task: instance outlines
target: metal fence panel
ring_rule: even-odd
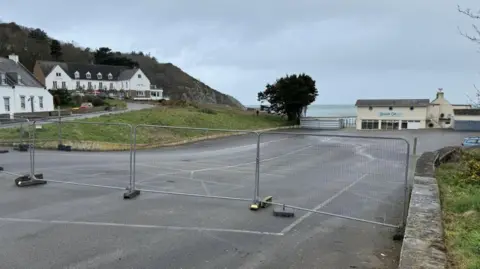
[[[1,157],[0,165],[3,176],[8,178],[21,176],[22,175],[28,175],[32,173],[33,165],[32,161],[33,153],[31,150],[30,139],[33,129],[33,123],[24,118],[17,117],[13,119],[9,118],[0,118],[0,126],[2,133],[0,136],[0,152],[5,153]]]
[[[129,124],[112,122],[67,121],[63,122],[44,123],[41,128],[34,121],[30,137],[31,145],[31,175],[40,174],[42,179],[47,182],[61,183],[89,187],[97,187],[124,190],[129,187],[129,183],[131,171],[132,149],[132,137],[133,127]],[[106,152],[98,153],[98,151],[111,150],[113,146],[121,152]],[[63,132],[57,132],[61,128]]]
[[[259,190],[258,197],[273,196],[274,203],[299,210],[344,218],[393,227],[398,227],[403,225],[407,202],[407,186],[409,151],[409,145],[406,140],[398,138],[328,135],[286,132],[287,133],[262,133],[259,137],[260,144],[264,144],[260,149]],[[263,141],[272,141],[266,145]]]
[[[251,202],[255,193],[254,188],[257,151],[258,134],[252,131],[220,129],[181,127],[153,125],[137,125],[134,129],[134,144],[132,173],[133,191],[137,191],[209,198],[246,201]],[[228,139],[233,135],[242,135],[241,139]],[[184,146],[185,142],[191,145]]]

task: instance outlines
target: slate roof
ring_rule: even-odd
[[[42,84],[37,80],[33,74],[20,63],[15,63],[14,61],[7,58],[0,57],[0,73],[5,73],[7,80],[16,85],[26,86],[31,87],[37,87],[44,88]],[[18,81],[18,76],[19,74],[22,80]]]
[[[417,107],[422,106],[427,106],[431,103],[429,99],[360,99],[358,100],[357,100],[355,105],[361,107],[369,106],[384,107],[394,106],[399,107],[408,107],[413,106]]]
[[[80,77],[76,79],[94,80],[108,80],[108,74],[112,73],[112,81],[124,80],[128,80],[136,73],[138,69],[133,69],[129,67],[125,66],[98,65],[90,64],[76,63],[72,63],[49,61],[37,61],[40,67],[45,76],[49,74],[55,66],[59,66],[73,79],[75,79],[75,72],[78,70]],[[91,78],[87,79],[86,74],[90,71]],[[102,78],[100,79],[97,76],[98,72],[102,74]]]
[[[480,109],[453,109],[454,115],[480,115]]]

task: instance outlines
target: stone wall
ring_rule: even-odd
[[[447,263],[444,241],[442,221],[442,215],[439,194],[439,190],[435,176],[435,168],[440,164],[449,160],[457,148],[453,147],[446,147],[434,152],[425,152],[417,161],[406,226],[403,244],[400,257],[399,269],[416,269],[445,268]]]

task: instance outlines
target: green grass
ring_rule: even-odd
[[[125,101],[116,99],[106,99],[105,102],[106,105],[115,106],[119,108],[127,108],[127,103]]]
[[[438,180],[440,188],[444,224],[445,238],[450,264],[450,268],[469,269],[480,269],[480,179],[468,172],[468,161],[472,162],[472,158],[462,157],[459,162],[443,164],[437,169],[436,176]],[[478,164],[477,160],[473,159]],[[476,170],[475,174],[479,173]]]
[[[246,130],[254,130],[288,125],[286,121],[278,116],[266,115],[255,116],[255,113],[212,106],[195,107],[188,106],[186,107],[158,107],[151,109],[136,111],[115,115],[104,116],[79,121],[86,122],[117,123],[125,123],[134,125],[141,124],[169,126],[179,126],[203,128]],[[119,126],[100,124],[78,124],[72,121],[62,123],[62,139],[70,141],[93,141],[125,144],[129,143],[130,128],[123,126]],[[226,133],[215,131],[203,131],[154,127],[138,127],[137,132],[137,140],[139,144],[159,144],[172,143],[198,137],[217,135]],[[58,124],[45,124],[42,129],[37,131],[37,137],[39,141],[45,140],[58,141]],[[0,140],[11,140],[19,139],[19,128],[13,129],[0,129]]]

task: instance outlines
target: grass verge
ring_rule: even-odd
[[[79,149],[92,150],[102,144],[103,150],[119,150],[128,149],[130,138],[130,129],[126,126],[107,125],[115,123],[122,123],[134,125],[141,124],[166,126],[164,128],[156,127],[138,127],[137,132],[138,148],[144,148],[175,144],[200,139],[204,137],[220,137],[231,133],[219,131],[205,131],[169,128],[168,126],[180,126],[202,128],[244,130],[252,130],[265,129],[286,126],[287,122],[280,117],[269,115],[257,115],[251,112],[212,106],[187,106],[185,107],[157,107],[150,109],[129,112],[76,121],[63,121],[61,128],[61,137],[64,144],[73,144],[72,148]],[[44,124],[41,130],[37,130],[38,148],[56,148],[59,136],[58,124]],[[19,140],[21,136],[21,128],[13,128],[9,129],[0,129],[0,140]],[[78,121],[91,123],[98,122],[103,124],[82,124]],[[23,137],[28,139],[28,134],[24,133]]]
[[[445,237],[449,262],[449,268],[470,269],[480,269],[480,150],[469,150],[462,152],[460,159],[456,162],[443,164],[436,170],[436,175],[440,188],[442,206]]]

